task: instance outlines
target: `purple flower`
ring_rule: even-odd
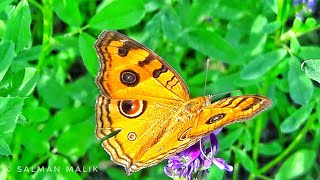
[[[174,179],[204,179],[208,174],[210,168],[212,164],[216,165],[219,169],[223,170],[232,171],[233,167],[225,163],[224,159],[218,158],[213,157],[219,152],[219,146],[218,141],[216,135],[221,131],[218,130],[203,138],[198,142],[192,146],[185,150],[169,158],[168,164],[164,169],[166,175]],[[210,142],[210,146],[206,149],[204,145]]]
[[[293,0],[293,5],[296,9],[296,18],[300,19],[302,20],[304,16],[307,16],[313,13],[315,10],[317,2],[317,0]]]

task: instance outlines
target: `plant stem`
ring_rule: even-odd
[[[319,29],[320,29],[320,24],[317,25],[309,29],[307,30],[309,31],[299,32],[293,32],[291,29],[283,34],[282,34],[280,38],[284,44],[288,42],[291,38],[291,37],[295,37],[297,38],[313,31],[315,31]]]
[[[53,12],[51,7],[52,7],[49,0],[42,0],[43,6],[43,12],[42,10],[43,16],[43,36],[42,49],[37,66],[37,70],[40,71],[41,71],[47,56],[50,53],[51,49],[51,39],[53,32],[53,26],[52,28],[53,20]]]
[[[29,167],[28,169],[36,169],[36,167],[37,167],[47,160],[51,155],[51,152],[49,152],[44,156],[42,156],[39,160],[35,162],[30,166]]]
[[[64,35],[68,37],[69,36],[73,36],[80,33],[85,30],[89,28],[89,25],[87,25],[85,26],[80,28],[75,31],[67,33]]]
[[[235,165],[234,163],[234,169],[233,173],[232,180],[237,180],[239,175],[239,169],[240,165],[239,161],[236,161]],[[240,148],[241,146],[240,140],[239,142],[238,140],[237,148]],[[233,151],[234,153],[234,150]]]
[[[256,119],[256,123],[254,135],[254,143],[252,153],[252,158],[255,163],[257,162],[258,156],[258,146],[260,141],[260,137],[262,129],[262,119],[263,118],[259,117]]]
[[[16,131],[15,138],[12,156],[11,167],[11,172],[9,176],[8,177],[9,180],[14,179],[15,179],[17,171],[16,170],[19,164],[19,155],[21,152],[21,138],[20,127],[16,127]]]
[[[39,9],[40,9],[41,12],[43,12],[43,8],[42,7],[39,3],[34,0],[27,0],[31,3],[29,4],[32,4]]]
[[[266,172],[274,166],[285,159],[288,154],[290,154],[302,139],[305,135],[312,125],[314,121],[316,118],[316,114],[312,114],[314,115],[311,115],[307,122],[305,126],[296,137],[288,147],[278,156],[273,160],[268,163],[268,164],[261,168],[258,172],[260,174],[262,174]]]
[[[234,169],[233,173],[232,180],[237,180],[237,179],[239,175],[238,172],[239,174],[239,163],[238,162],[234,164]]]
[[[258,179],[268,180],[272,180],[272,178],[265,176],[261,175],[257,175],[255,176],[259,178]]]

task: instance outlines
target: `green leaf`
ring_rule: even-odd
[[[292,57],[288,59],[289,61],[288,81],[289,85],[289,93],[292,100],[296,103],[302,105],[304,105],[308,103],[312,97],[314,87],[311,81],[301,69],[299,60],[295,57],[292,56]]]
[[[239,161],[244,168],[250,172],[253,172],[254,170],[254,164],[253,162],[245,151],[241,150],[237,148],[234,148],[234,150],[236,157],[237,161]]]
[[[86,119],[94,113],[94,108],[90,107],[82,106],[80,106],[76,108],[66,108],[57,112],[54,117],[49,120],[49,122],[47,122],[45,127],[43,131],[42,132],[43,136],[47,137],[51,137],[56,134],[57,134],[67,126],[83,121],[83,119]]]
[[[320,47],[314,46],[303,46],[299,48],[301,49],[300,50],[298,56],[302,58],[303,59],[307,59],[305,60],[312,59],[319,59],[320,57]]]
[[[50,76],[46,74],[43,74],[37,86],[37,89],[40,96],[44,101],[47,104],[51,107],[56,108],[63,108],[67,107],[70,101],[68,94],[67,94],[65,86],[64,86],[58,82],[57,81],[57,80]]]
[[[0,97],[0,139],[4,138],[11,135],[16,125],[16,121],[21,110],[23,105],[23,98],[17,97]]]
[[[215,73],[208,73],[209,81],[210,81],[214,82],[207,85],[206,93],[211,94],[218,94],[233,91],[237,88],[233,82],[237,81],[239,78],[238,79],[238,74],[231,74],[227,75]],[[204,80],[201,81],[198,81],[198,85],[195,87],[198,87],[199,90],[194,90],[197,94],[194,95],[201,96],[203,95],[203,84]],[[205,78],[205,74],[203,74],[203,79]]]
[[[311,103],[305,106],[304,106],[297,110],[288,117],[281,123],[280,128],[281,132],[286,133],[290,133],[296,130],[307,120],[309,116],[312,111],[314,105],[315,104]]]
[[[224,39],[217,33],[203,29],[193,29],[186,33],[187,34],[182,35],[183,40],[192,48],[193,48],[208,56],[213,59],[218,59],[227,63],[234,64],[242,64],[241,60],[239,60],[239,56],[234,48]]]
[[[73,47],[78,47],[79,42],[79,38],[75,36],[58,35],[53,37],[53,41],[55,42],[53,45],[53,49],[60,50],[58,51],[64,52],[69,49],[72,48],[72,50],[76,52],[78,54],[79,49]],[[66,53],[68,53],[67,51]]]
[[[287,20],[289,15],[290,7],[291,3],[290,5],[289,1],[283,0],[279,0],[281,1],[277,1],[277,8],[278,6],[277,15],[277,20],[282,22],[280,23],[284,24]]]
[[[318,82],[319,84],[320,82],[320,59],[310,59],[312,60],[307,60],[305,61],[301,64],[301,68],[309,78],[314,80]]]
[[[281,145],[278,141],[271,141],[273,142],[265,143],[260,143],[259,146],[259,153],[266,156],[273,156],[278,154],[282,152],[283,149]]]
[[[177,39],[181,33],[182,31],[182,27],[178,17],[176,13],[173,8],[169,8],[169,7],[165,9],[164,9],[162,13],[161,19],[162,25],[162,29],[165,36],[169,39],[173,41]]]
[[[14,49],[14,44],[11,42],[5,42],[0,44],[0,81],[1,81],[6,73],[12,62],[12,61],[16,55]]]
[[[305,22],[306,31],[310,30],[316,26],[317,25],[317,21],[313,18],[312,17],[308,17]]]
[[[296,37],[291,37],[290,42],[290,47],[291,51],[295,54],[299,52],[300,46],[299,42]]]
[[[226,172],[227,171],[224,171],[218,168],[217,166],[213,165],[212,165],[210,169],[210,172],[206,178],[206,179],[211,180],[223,180],[224,176]]]
[[[299,177],[303,179],[302,175],[303,175],[308,172],[311,168],[316,162],[316,152],[313,150],[304,149],[300,149],[289,157],[290,158],[286,159],[276,174],[275,177],[276,180],[289,179],[294,179],[299,178]]]
[[[37,60],[39,58],[42,48],[42,46],[38,45],[39,46],[34,46],[30,48],[26,49],[25,49],[18,54],[15,59],[17,61],[22,62],[20,61],[27,62],[33,60]],[[25,66],[27,66],[26,64]]]
[[[24,77],[22,82],[18,90],[18,95],[22,97],[30,95],[33,91],[37,83],[40,76],[35,68],[26,68],[24,71]]]
[[[113,179],[120,179],[118,180],[123,179],[127,179],[128,176],[123,172],[124,171],[118,168],[112,167],[111,167],[106,170],[106,171],[108,175],[109,176]]]
[[[18,96],[18,90],[20,86],[22,83],[24,76],[24,70],[20,70],[22,71],[14,72],[7,73],[3,80],[0,83],[0,95],[3,96],[9,96],[7,95],[14,96]]]
[[[29,123],[40,123],[45,121],[49,119],[50,113],[48,109],[43,107],[28,107],[23,109],[23,113],[26,117]]]
[[[159,9],[165,5],[166,5],[167,2],[163,1],[148,0],[144,0],[144,5],[148,13],[149,12],[155,11]]]
[[[14,130],[16,126],[17,120],[22,108],[23,104],[23,98],[17,97],[0,97],[0,155],[10,155],[11,153],[10,149],[8,145],[7,138],[11,138]]]
[[[31,22],[31,18],[30,9],[27,0],[24,0],[20,1],[15,10],[14,10],[9,18],[7,25],[7,28],[4,35],[4,40],[13,41],[15,45],[15,49],[17,53],[23,50],[26,46],[30,44],[31,40],[31,32],[30,28]]]
[[[25,116],[23,114],[19,114],[19,115],[17,119],[17,124],[26,125],[27,124],[27,120]]]
[[[263,51],[267,37],[265,33],[264,32],[264,27],[267,23],[267,20],[265,16],[261,15],[260,15],[256,17],[251,27],[249,41],[249,43],[246,48],[250,53],[249,55],[252,56],[259,54]]]
[[[95,102],[95,99],[91,97],[95,97],[99,92],[99,91],[95,83],[94,84],[94,80],[93,76],[87,75],[78,79],[71,84],[68,85],[67,89],[70,95],[70,96],[74,101],[89,105],[90,106],[94,106]]]
[[[33,179],[38,179],[38,180],[42,179],[53,180],[57,179],[56,174],[57,173],[53,172],[54,170],[50,168],[51,169],[47,168],[43,168],[45,169],[43,171],[42,169],[36,172],[32,175]]]
[[[243,132],[243,127],[241,127],[236,130],[229,133],[224,137],[223,138],[219,138],[220,142],[219,141],[220,145],[220,151],[222,151],[229,148],[239,139]]]
[[[270,9],[273,9],[271,10],[275,13],[277,13],[278,9],[277,4],[277,0],[265,0],[266,4],[268,5]]]
[[[317,116],[319,124],[320,124],[320,107],[319,103],[316,107]]]
[[[53,4],[52,5],[53,9],[56,13],[60,19],[69,25],[79,27],[81,24],[82,23],[81,16],[78,3],[80,1],[72,0],[53,0]]]
[[[0,3],[0,12],[7,8],[8,8],[8,7],[13,0],[1,0]]]
[[[293,22],[292,29],[293,32],[298,32],[300,28],[303,24],[301,19],[299,18],[295,18]]]
[[[200,1],[199,5],[202,6],[203,9],[209,11],[209,12],[212,17],[222,19],[229,20],[229,21],[241,19],[246,14],[245,10],[238,6],[239,5],[237,1],[233,1],[232,3],[226,3],[222,1],[221,0],[219,4],[219,1]],[[194,15],[197,16],[201,15],[200,17],[205,15],[207,15],[203,13],[201,14],[200,15],[201,11],[198,11],[198,13]],[[203,3],[207,2],[210,4],[205,4]],[[193,8],[191,12],[194,11]],[[193,5],[192,8],[194,7]]]
[[[6,155],[4,156],[12,155],[10,148],[6,142],[2,139],[0,139],[0,155]]]
[[[70,163],[65,157],[56,155],[52,155],[49,160],[49,167],[53,168],[56,167],[61,167],[61,169],[60,173],[54,173],[60,175],[57,177],[64,179],[82,179],[79,174],[75,171],[74,170],[78,167],[83,168],[79,166],[73,167]]]
[[[76,168],[81,166],[72,166],[68,160],[65,157],[54,154],[52,154],[49,159],[48,162],[48,167],[41,171],[38,170],[33,176],[34,179],[71,179],[80,180],[81,178],[79,174],[75,171]],[[81,169],[82,171],[82,166]]]
[[[0,95],[7,95],[24,97],[29,95],[34,89],[36,85],[39,78],[39,75],[35,68],[26,68],[24,69],[6,76],[2,82],[0,84],[0,88],[1,92]]]
[[[273,33],[281,27],[281,23],[279,21],[275,21],[267,24],[263,27],[263,31],[268,34],[269,34]]]
[[[92,28],[101,30],[108,29],[110,30],[123,29],[134,26],[135,25],[139,23],[145,15],[146,11],[142,0],[137,0],[133,1],[129,0],[114,0],[109,3],[89,20],[89,26]]]
[[[147,23],[144,28],[143,33],[143,37],[141,41],[141,43],[145,45],[149,48],[155,50],[162,46],[161,45],[162,43],[158,40],[163,38],[163,35],[161,29],[161,23],[158,23],[162,21],[162,11],[154,15]]]
[[[247,151],[251,150],[253,142],[252,144],[252,136],[249,130],[247,129],[249,128],[245,128],[244,130],[243,137],[239,140],[241,140],[242,144],[244,144],[244,149]]]
[[[86,33],[81,33],[79,39],[79,47],[81,56],[86,67],[90,74],[95,77],[97,75],[99,67],[99,65],[96,52],[94,48],[95,38]]]
[[[259,78],[262,76],[271,69],[283,59],[287,53],[287,51],[283,49],[278,49],[267,53],[259,55],[254,59],[247,64],[240,72],[240,77],[243,79],[250,80]]]
[[[30,126],[22,126],[20,130],[21,130],[21,134],[23,135],[22,145],[23,144],[27,150],[36,154],[45,154],[49,152],[49,150],[50,146],[47,138],[42,135],[39,131],[35,129]]]
[[[62,154],[66,155],[72,159],[72,160],[76,160],[85,154],[88,149],[92,144],[95,140],[94,136],[92,136],[92,132],[94,132],[94,123],[93,125],[92,120],[90,117],[90,119],[80,123],[74,125],[70,127],[70,129],[61,135],[57,140],[57,148]]]

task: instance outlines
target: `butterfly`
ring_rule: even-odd
[[[100,64],[100,69],[95,81],[101,92],[96,101],[96,137],[102,141],[102,146],[116,164],[123,166],[127,174],[152,166],[173,155],[184,150],[197,142],[203,137],[218,129],[235,122],[243,121],[252,117],[271,106],[272,101],[266,97],[258,95],[248,95],[225,98],[212,103],[210,95],[191,99],[188,88],[181,76],[164,60],[154,52],[132,39],[120,33],[113,31],[103,31],[95,44]]]

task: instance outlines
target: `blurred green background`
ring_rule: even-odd
[[[305,3],[301,1],[277,0],[215,1],[201,0],[110,0],[100,1],[78,0],[0,0],[0,179],[160,179],[170,179],[162,172],[166,161],[128,176],[125,175],[123,168],[112,163],[96,138],[94,133],[95,125],[94,104],[99,91],[94,82],[99,66],[93,44],[102,30],[116,30],[135,39],[151,49],[168,61],[181,75],[185,79],[193,97],[204,95],[205,76],[208,72],[206,94],[215,94],[231,92],[231,95],[256,94],[266,95],[273,100],[273,106],[252,120],[228,126],[218,136],[221,147],[218,157],[222,157],[235,168],[231,174],[212,166],[208,179],[316,179],[320,177],[320,159],[319,155],[320,129],[319,77],[320,71],[320,14],[319,1],[310,0]],[[208,70],[206,70],[206,59],[210,59]],[[68,172],[66,168],[74,168]]]

